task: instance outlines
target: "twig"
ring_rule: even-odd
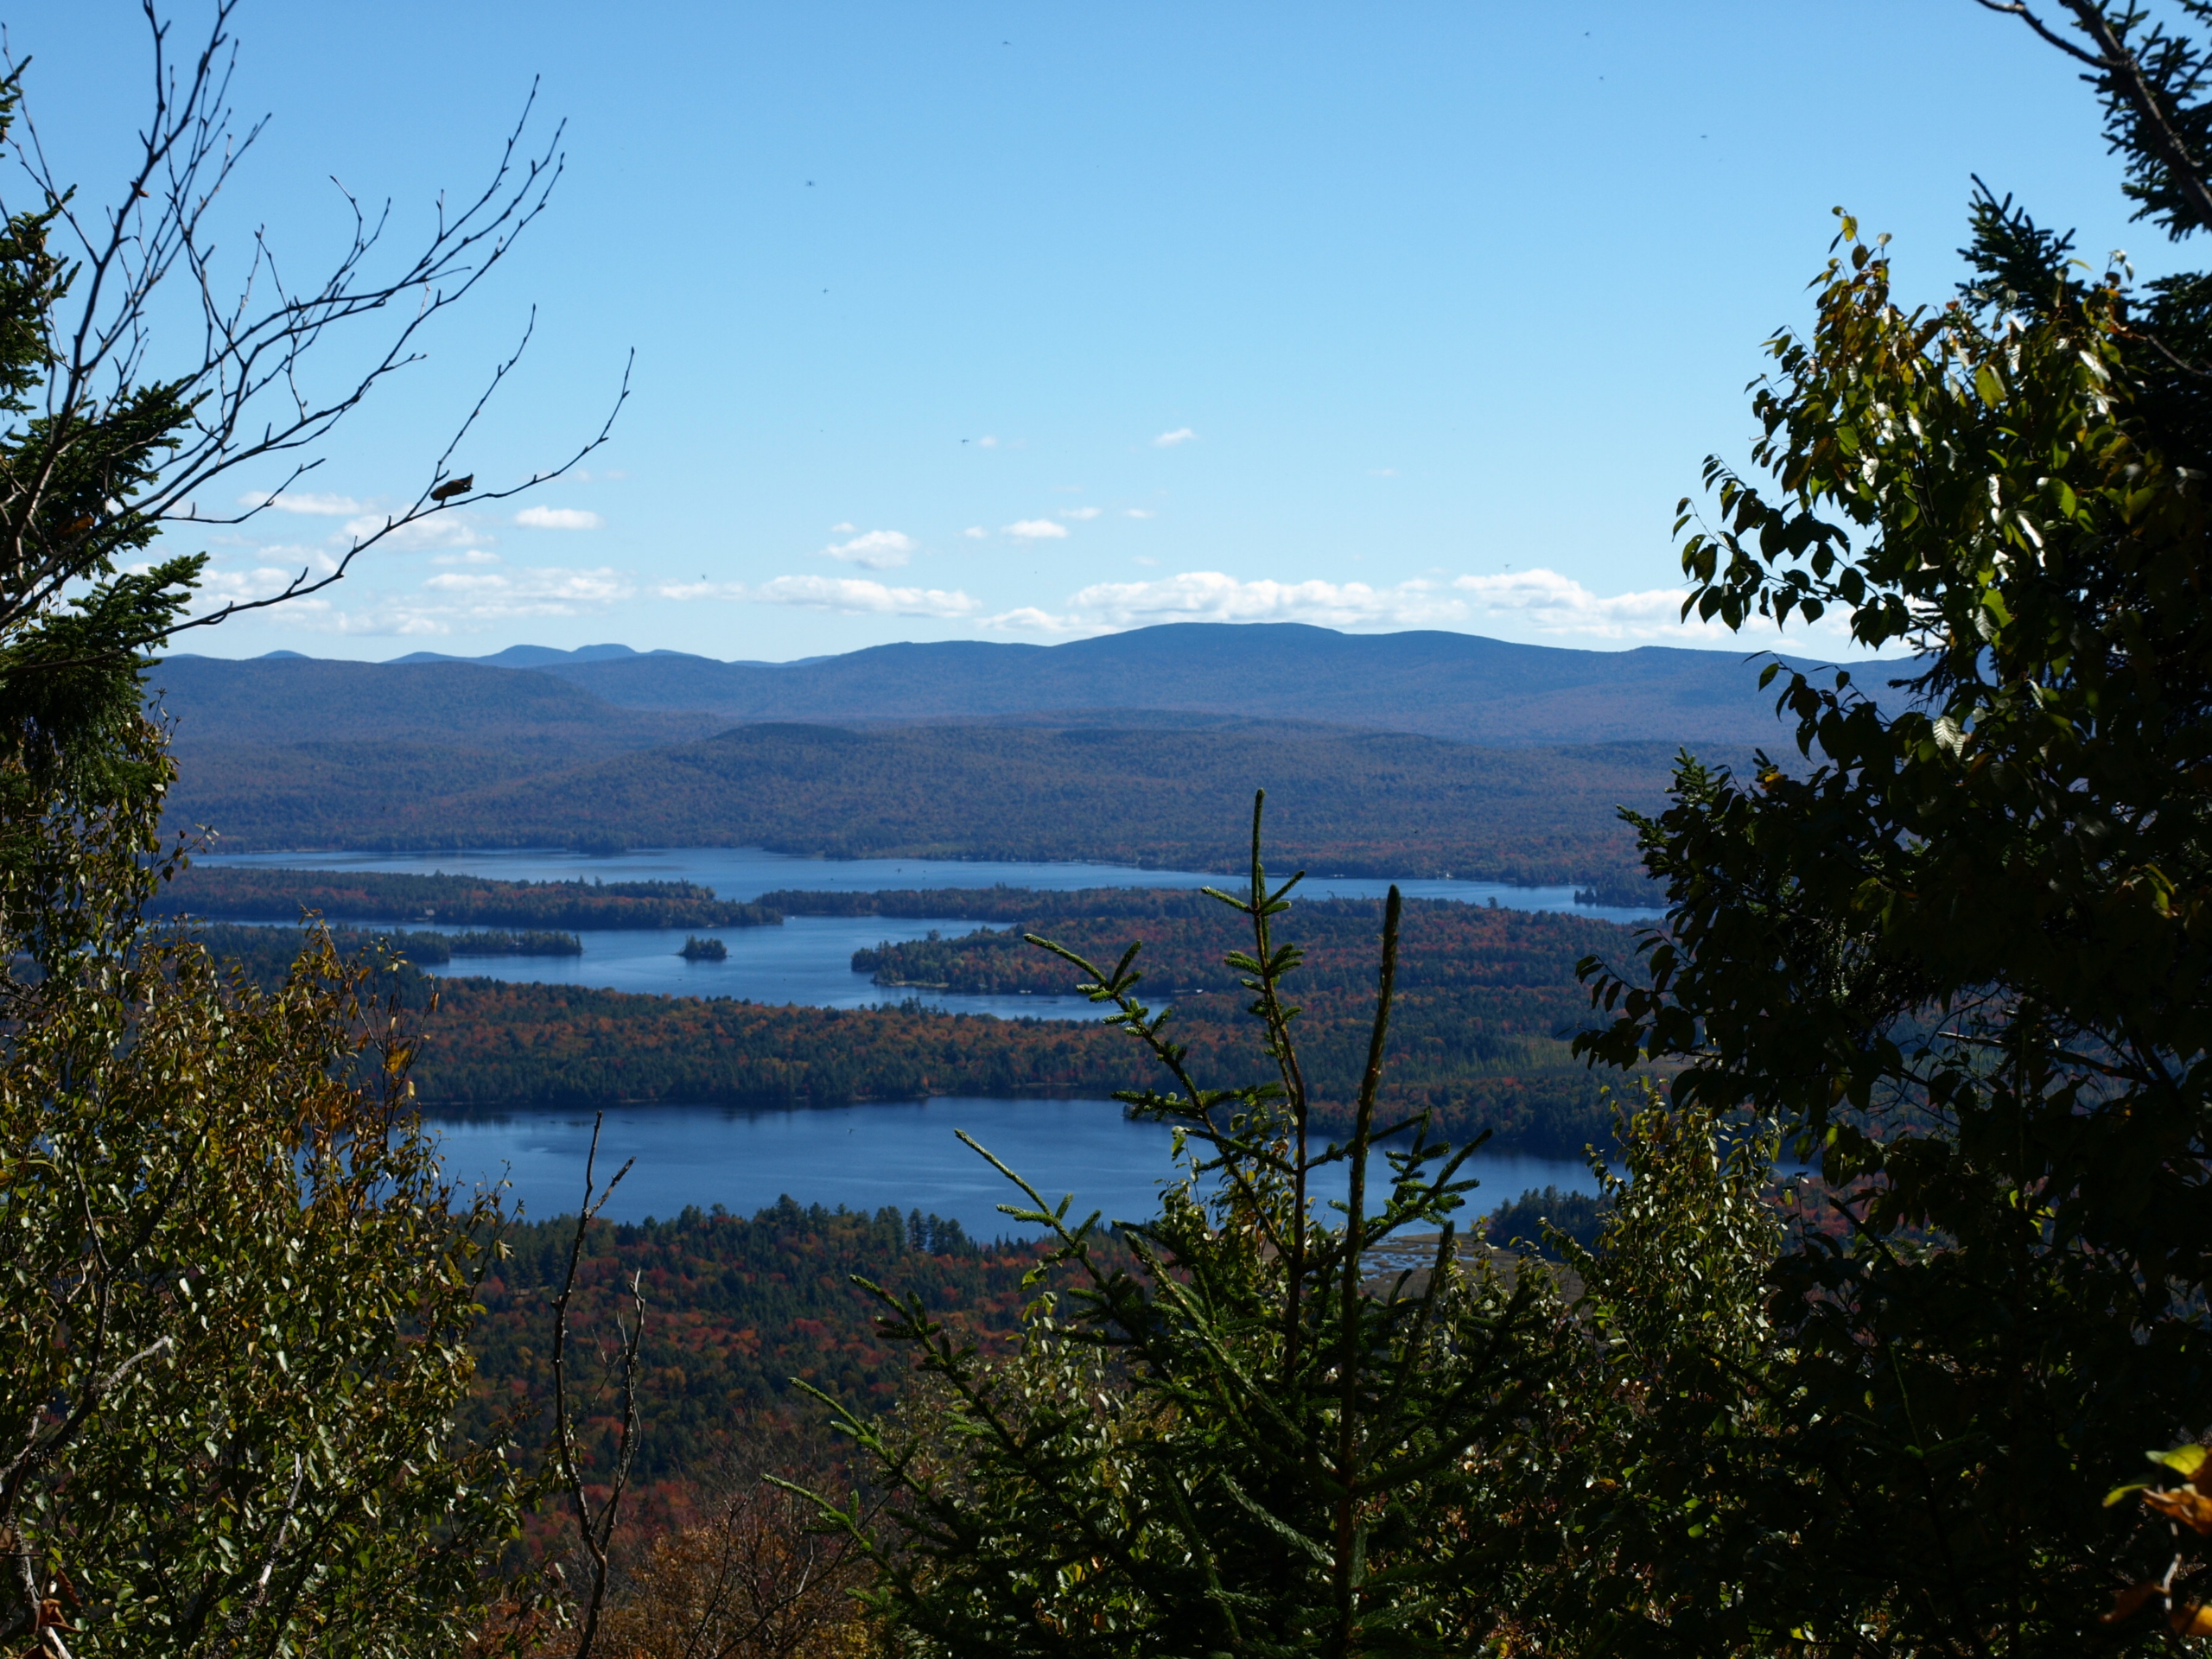
[[[595,1188],[595,1160],[605,1115],[597,1114],[587,1162],[585,1192],[562,1288],[555,1300],[551,1362],[554,1382],[556,1452],[572,1506],[579,1537],[591,1567],[591,1585],[580,1625],[575,1659],[588,1659],[595,1640],[609,1577],[609,1547],[633,1462],[638,1437],[637,1365],[644,1313],[640,1274],[633,1274],[630,1287],[635,1316],[627,1328],[617,1319],[622,1383],[621,1421],[609,1493],[603,1505],[594,1506],[585,1485],[569,1402],[567,1375],[568,1314],[577,1279],[586,1231],[636,1161],[627,1160],[602,1192]]]
[[[303,289],[287,282],[263,231],[252,233],[243,272],[219,280],[211,208],[267,126],[266,118],[235,130],[228,101],[236,50],[228,29],[238,0],[219,0],[205,43],[187,65],[171,65],[168,24],[141,0],[153,48],[152,112],[140,132],[118,207],[86,214],[53,164],[27,105],[12,149],[38,200],[29,213],[0,204],[0,216],[29,223],[25,275],[51,288],[42,414],[0,483],[0,634],[43,615],[77,584],[107,578],[156,522],[238,525],[266,511],[284,489],[321,465],[320,457],[295,459],[283,484],[235,512],[205,510],[200,499],[219,480],[255,461],[292,455],[321,442],[386,378],[423,358],[418,341],[432,318],[466,298],[545,207],[564,168],[558,124],[542,149],[522,149],[538,94],[534,83],[488,182],[454,213],[440,199],[433,227],[395,266],[374,273],[392,213],[389,202],[372,215],[348,192],[352,236],[321,278]],[[629,391],[626,368],[603,425],[563,461],[507,488],[454,489],[452,459],[530,340],[527,327],[516,352],[499,363],[407,507],[359,536],[322,575],[304,569],[274,595],[221,604],[187,621],[154,620],[123,650],[150,648],[178,633],[319,593],[343,578],[360,555],[409,525],[454,508],[505,499],[566,472],[606,442]],[[111,456],[108,433],[149,394],[168,398],[175,412],[156,475],[85,482],[90,463],[137,465],[137,456]],[[163,283],[188,283],[201,310],[198,354],[169,369],[149,364],[152,316]],[[386,311],[395,318],[382,344],[370,343],[365,366],[321,393],[305,378],[330,330],[351,335]],[[0,44],[0,90],[16,96],[23,65]],[[11,663],[10,673],[54,672],[74,662]],[[74,244],[73,257],[44,252],[48,231]]]
[[[1985,10],[2018,17],[2042,39],[2098,73],[2103,90],[2132,109],[2149,147],[2166,168],[2178,195],[2199,229],[2212,230],[2212,188],[2142,67],[2139,55],[2128,48],[2096,0],[2058,0],[2075,18],[2076,29],[2096,42],[2099,51],[2092,53],[2065,39],[2037,16],[2023,0],[1976,0]]]

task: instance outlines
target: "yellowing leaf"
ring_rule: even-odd
[[[2149,1454],[2152,1461],[2174,1471],[2187,1479],[2192,1479],[2204,1465],[2208,1454],[2206,1446],[2191,1443],[2164,1452]]]

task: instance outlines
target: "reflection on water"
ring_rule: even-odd
[[[1175,1179],[1166,1128],[1128,1121],[1111,1101],[946,1098],[811,1110],[748,1112],[702,1105],[610,1109],[601,1141],[601,1179],[633,1156],[638,1161],[605,1213],[618,1221],[672,1217],[689,1205],[749,1215],[787,1194],[804,1205],[927,1211],[956,1219],[973,1236],[986,1238],[1022,1231],[995,1209],[1021,1195],[954,1135],[963,1128],[1055,1204],[1072,1192],[1077,1217],[1098,1209],[1109,1219],[1143,1219],[1156,1211],[1160,1183]],[[537,1111],[430,1121],[442,1140],[447,1176],[466,1185],[505,1177],[530,1217],[542,1219],[577,1209],[593,1122],[590,1112]],[[1578,1161],[1477,1154],[1465,1171],[1483,1184],[1468,1203],[1478,1212],[1546,1185],[1593,1192],[1591,1173]],[[1345,1192],[1341,1166],[1317,1194],[1325,1202]]]

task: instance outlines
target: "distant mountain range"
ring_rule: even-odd
[[[962,721],[1117,711],[1303,721],[1411,733],[1488,746],[1628,742],[1776,744],[1783,737],[1750,653],[1650,647],[1611,653],[1521,645],[1442,631],[1356,636],[1301,624],[1170,624],[1053,646],[965,641],[893,645],[785,664],[735,662],[606,644],[566,652],[525,645],[476,660],[416,653],[387,664],[344,664],[280,656],[242,663],[172,658],[160,674],[185,742],[231,740],[290,720],[300,734],[333,721],[391,731],[595,722],[590,705],[733,721]],[[652,728],[610,714],[600,745],[629,748]],[[1878,692],[1898,665],[1876,663],[1854,671],[1859,684]],[[564,705],[548,692],[549,680],[573,687],[589,699]]]
[[[1410,734],[1258,721],[1217,721],[1198,730],[937,723],[855,729],[821,723],[750,722],[708,739],[551,766],[507,764],[498,747],[361,741],[185,748],[170,801],[171,828],[210,824],[232,852],[321,848],[391,851],[546,846],[609,853],[632,847],[756,846],[804,855],[1122,861],[1158,868],[1236,871],[1245,855],[1254,789],[1268,789],[1273,864],[1354,875],[1439,875],[1621,890],[1637,879],[1632,837],[1615,815],[1618,803],[1651,810],[1662,803],[1673,750],[1663,743],[1481,747]],[[1713,760],[1738,761],[1742,753],[1707,750]]]
[[[171,826],[212,825],[233,849],[761,844],[792,853],[1108,860],[1211,869],[1233,867],[1253,787],[1270,788],[1286,857],[1352,873],[1457,872],[1468,877],[1595,885],[1617,893],[1641,880],[1617,804],[1657,806],[1678,747],[1727,764],[1789,741],[1751,664],[1732,653],[1651,648],[1614,653],[1559,650],[1433,632],[1357,637],[1298,625],[1173,625],[1052,647],[965,642],[885,646],[804,663],[768,666],[603,645],[570,652],[519,645],[489,658],[349,663],[278,653],[245,662],[179,655],[151,675],[155,704],[174,724],[181,776],[169,803]],[[1895,668],[1877,664],[1856,677],[1879,690]]]
[[[663,649],[643,653],[626,645],[610,643],[582,646],[569,650],[521,644],[486,656],[467,658],[422,651],[391,659],[391,664],[462,663],[506,668],[539,668],[561,664],[576,664],[645,656],[699,661],[713,661]],[[741,658],[731,666],[772,667],[793,665]],[[817,657],[795,659],[798,664],[826,660]],[[301,653],[271,652],[270,656],[297,656]]]
[[[175,720],[177,748],[363,741],[454,743],[467,747],[543,750],[549,758],[573,760],[696,739],[728,727],[728,719],[706,712],[618,708],[588,690],[543,673],[441,664],[374,664],[274,654],[242,662],[180,654],[162,661],[148,677],[156,708]]]

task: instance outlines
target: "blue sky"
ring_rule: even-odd
[[[419,228],[436,193],[480,185],[535,75],[543,113],[567,118],[567,172],[546,213],[410,370],[333,437],[314,476],[240,531],[207,538],[222,591],[249,593],[345,545],[348,524],[413,496],[449,427],[537,308],[535,340],[459,463],[501,483],[554,461],[598,426],[632,348],[632,397],[608,446],[524,502],[454,516],[411,546],[379,549],[324,599],[201,634],[197,650],[366,657],[615,640],[734,658],[785,659],[903,639],[1058,639],[1172,620],[1292,620],[1370,631],[1432,626],[1556,645],[1724,644],[1675,626],[1670,518],[1707,452],[1741,456],[1762,340],[1803,317],[1840,202],[1895,238],[1902,293],[1940,301],[1955,280],[1971,172],[2154,272],[2176,256],[2125,213],[2090,97],[2052,51],[1967,0],[1547,4],[730,4],[250,0],[233,102],[272,124],[230,190],[231,246],[255,223],[303,270],[346,228],[333,175]],[[8,13],[49,156],[95,196],[143,110],[144,26],[129,0],[35,0]],[[201,8],[175,6],[179,38],[205,29]]]

